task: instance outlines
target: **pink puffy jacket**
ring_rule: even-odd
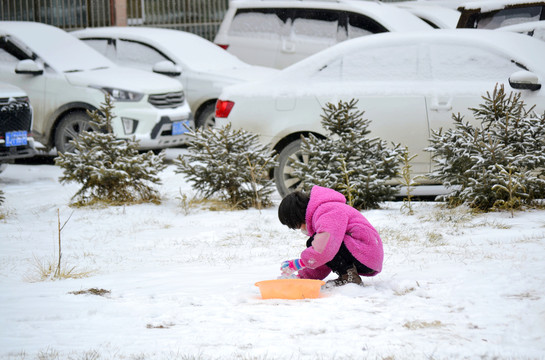
[[[325,264],[332,260],[337,253],[343,241],[351,254],[363,264],[376,271],[366,276],[374,276],[382,270],[383,256],[383,247],[382,242],[377,231],[359,211],[346,204],[346,199],[342,194],[331,189],[317,186],[311,188],[310,199],[306,212],[306,227],[309,235],[315,234],[313,245],[302,252],[301,258],[307,267],[298,272],[299,278],[324,279],[332,270]]]

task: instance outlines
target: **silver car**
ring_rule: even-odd
[[[183,84],[188,101],[195,116],[196,126],[212,126],[214,122],[215,104],[218,97],[224,87],[235,84],[255,80],[261,80],[278,72],[274,69],[246,64],[234,56],[226,52],[211,42],[194,34],[176,30],[140,27],[108,27],[106,28],[91,28],[71,33],[113,61],[121,65],[169,75],[175,77]]]

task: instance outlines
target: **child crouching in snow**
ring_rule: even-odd
[[[281,266],[282,277],[295,277],[303,279],[324,279],[332,271],[339,275],[339,279],[328,281],[328,284],[339,286],[349,283],[362,284],[361,276],[374,276],[382,270],[383,256],[383,249],[382,242],[377,231],[359,211],[347,204],[344,195],[331,189],[317,186],[311,188],[310,196],[298,191],[288,194],[282,201],[279,207],[278,214],[280,222],[292,229],[299,229],[304,233],[310,236],[306,244],[307,248],[301,254],[299,259],[284,261]]]

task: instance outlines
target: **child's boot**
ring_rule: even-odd
[[[334,286],[341,286],[346,284],[353,283],[359,285],[363,285],[363,282],[357,271],[357,269],[355,265],[350,268],[349,268],[345,274],[340,275],[338,279],[327,281],[326,285],[327,287]]]

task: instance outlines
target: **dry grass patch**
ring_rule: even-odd
[[[112,291],[108,290],[95,288],[89,288],[91,289],[75,291],[69,292],[69,294],[78,295],[92,295],[103,296],[110,295]]]

